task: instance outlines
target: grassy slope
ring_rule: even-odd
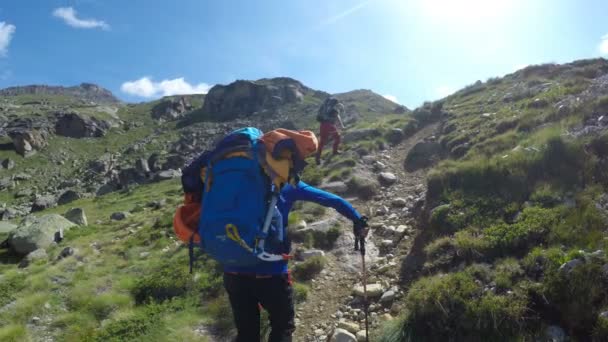
[[[80,200],[69,205],[84,208],[91,224],[87,227],[76,228],[67,233],[65,241],[49,250],[49,261],[42,261],[23,269],[17,269],[6,255],[2,256],[0,288],[2,299],[0,314],[0,340],[17,340],[38,339],[42,333],[52,335],[61,340],[72,341],[95,340],[114,340],[119,341],[136,339],[163,340],[169,335],[177,340],[192,341],[197,340],[194,330],[198,325],[213,323],[211,317],[223,318],[228,305],[218,294],[221,279],[213,263],[204,260],[199,262],[193,279],[188,273],[187,248],[174,240],[172,230],[172,210],[180,200],[181,190],[177,181],[167,181],[150,186],[137,188],[128,193],[113,193],[100,198]],[[133,210],[134,214],[124,221],[109,221],[111,212]],[[145,207],[149,200],[167,198],[166,209],[154,210]],[[76,255],[56,262],[58,253],[67,246],[77,249]],[[58,207],[46,212],[64,213],[69,207]],[[32,316],[41,317],[41,323],[31,324]]]
[[[470,148],[464,156],[440,163],[428,177],[427,205],[431,210],[427,226],[418,238],[426,244],[422,274],[428,275],[405,283],[410,288],[405,301],[407,309],[402,318],[387,331],[383,341],[412,340],[439,340],[449,338],[476,340],[520,340],[543,336],[545,326],[556,324],[577,340],[605,340],[608,336],[608,321],[598,315],[608,309],[608,288],[601,269],[608,261],[604,255],[608,250],[606,235],[606,219],[596,207],[597,196],[606,191],[608,183],[605,165],[608,133],[573,139],[563,133],[581,125],[594,112],[605,111],[604,98],[593,98],[564,115],[559,115],[555,103],[566,96],[580,94],[595,77],[608,71],[604,59],[569,66],[570,72],[546,73],[547,66],[531,67],[510,76],[471,86],[446,99],[443,106],[450,112],[439,140],[448,151],[466,142]],[[524,96],[512,103],[504,103],[501,96],[512,91],[514,84],[523,82],[527,87],[550,83],[545,91],[532,97]],[[571,272],[559,271],[560,266],[573,259],[581,260],[582,264]],[[536,98],[545,100],[550,104],[542,109],[530,105]],[[410,269],[404,266],[404,279],[408,279]],[[489,118],[481,115],[491,113]]]

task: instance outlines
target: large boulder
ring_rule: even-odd
[[[404,165],[405,169],[409,171],[413,171],[430,166],[439,159],[442,152],[442,146],[437,142],[432,140],[430,141],[423,141],[419,142],[412,148],[408,154],[405,159]]]
[[[40,248],[46,249],[53,242],[58,240],[62,237],[64,232],[76,225],[58,214],[50,214],[42,216],[24,220],[18,227],[9,234],[8,241],[9,246],[17,253],[25,255]]]
[[[40,196],[34,200],[33,204],[32,205],[32,212],[40,211],[53,207],[57,205],[57,198],[53,195],[43,195],[45,196]]]
[[[272,111],[282,105],[286,104],[299,102],[303,100],[303,94],[310,91],[298,81],[287,78],[269,79],[268,80],[250,81],[239,80],[228,85],[217,85],[210,89],[206,96],[202,110],[203,115],[214,120],[225,121],[234,119],[238,117],[247,117],[259,112],[267,110]]]
[[[57,135],[74,138],[96,137],[100,137],[104,136],[111,126],[109,122],[92,117],[88,117],[75,113],[57,113],[56,115],[55,132]]]
[[[81,198],[82,196],[77,192],[73,190],[67,190],[61,194],[58,199],[57,202],[58,205],[63,205],[72,202]]]
[[[191,111],[193,107],[188,98],[182,96],[178,97],[173,97],[165,98],[152,108],[152,117],[156,119],[160,119],[169,121],[171,120],[175,120],[183,116],[186,112]]]
[[[14,147],[17,153],[25,157],[35,154],[37,150],[41,150],[48,145],[47,139],[49,134],[44,130],[35,130],[20,129],[9,132],[9,136],[12,138]]]
[[[4,221],[0,221],[0,234],[6,234],[11,232],[17,228],[17,226],[8,222]]]
[[[12,159],[8,158],[6,159],[4,159],[1,164],[3,168],[7,169],[9,170],[14,168],[15,167],[15,163]]]
[[[64,217],[75,224],[81,226],[87,226],[88,224],[87,215],[86,217],[85,211],[81,208],[71,208],[69,211],[64,214]]]

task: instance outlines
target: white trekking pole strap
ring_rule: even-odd
[[[276,205],[278,201],[278,194],[274,192],[273,193],[266,215],[262,231],[263,238],[258,242],[257,246],[257,250],[262,251],[256,256],[260,259],[264,261],[280,261],[285,259],[282,255],[272,254],[269,253],[264,250],[265,238],[268,234],[270,226],[273,216]]]

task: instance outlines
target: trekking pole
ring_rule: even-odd
[[[359,244],[362,263],[362,276],[364,295],[364,303],[365,325],[365,342],[369,342],[369,335],[368,308],[367,283],[367,276],[365,260],[365,252],[366,254],[365,245],[365,237],[359,237]]]

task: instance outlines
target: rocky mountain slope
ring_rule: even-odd
[[[220,102],[259,109],[258,113],[237,113],[236,118],[208,117],[204,104],[209,98],[218,100],[214,90],[206,96],[175,96],[148,103],[126,104],[92,97],[82,92],[106,93],[96,85],[66,88],[37,86],[10,88],[3,91],[0,100],[2,117],[0,135],[0,243],[0,292],[3,298],[0,304],[0,340],[127,340],[146,335],[164,341],[168,331],[185,327],[176,337],[182,340],[198,340],[204,335],[230,333],[231,323],[224,314],[227,304],[219,289],[219,275],[213,266],[205,267],[193,279],[184,272],[182,279],[174,270],[166,270],[169,260],[182,266],[185,256],[183,246],[175,242],[171,232],[172,211],[181,199],[176,178],[187,161],[208,147],[219,137],[238,127],[253,125],[265,129],[284,127],[314,128],[317,108],[328,94],[312,90],[290,78],[256,80],[256,92],[243,94],[230,92],[218,97]],[[355,94],[347,101],[348,116],[356,120],[391,114],[397,105],[367,91],[365,99]],[[286,96],[291,89],[300,89],[305,94],[269,105],[267,94]],[[197,296],[204,287],[208,295],[203,313]],[[177,325],[176,309],[189,319]],[[143,292],[135,294],[136,283],[140,283]],[[367,98],[378,97],[375,103],[367,104]],[[238,88],[245,80],[226,87]]]
[[[303,180],[346,197],[371,218],[368,258],[372,341],[506,340],[573,341],[601,341],[608,338],[608,239],[608,61],[599,58],[560,65],[534,65],[501,78],[478,81],[443,100],[425,104],[411,112],[365,89],[337,95],[346,105],[345,151],[339,156],[324,155],[323,166],[308,165]],[[240,126],[316,128],[315,112],[326,95],[289,78],[246,81],[215,87],[205,96],[174,97],[143,104],[111,104],[117,110],[109,116],[106,103],[84,106],[78,97],[44,95],[48,103],[27,105],[21,95],[0,96],[6,121],[0,153],[0,202],[4,203],[0,228],[0,241],[9,236],[0,252],[0,340],[64,341],[101,340],[227,340],[234,332],[217,265],[201,255],[194,276],[187,275],[187,249],[172,237],[171,215],[181,196],[177,175],[183,164],[230,130]],[[352,249],[351,226],[332,211],[310,204],[299,204],[289,218],[296,258],[292,264],[297,305],[297,341],[361,341],[363,325],[360,258]],[[27,141],[34,153],[19,153],[20,141]],[[104,133],[66,135],[64,131]],[[12,127],[23,127],[17,139]]]

